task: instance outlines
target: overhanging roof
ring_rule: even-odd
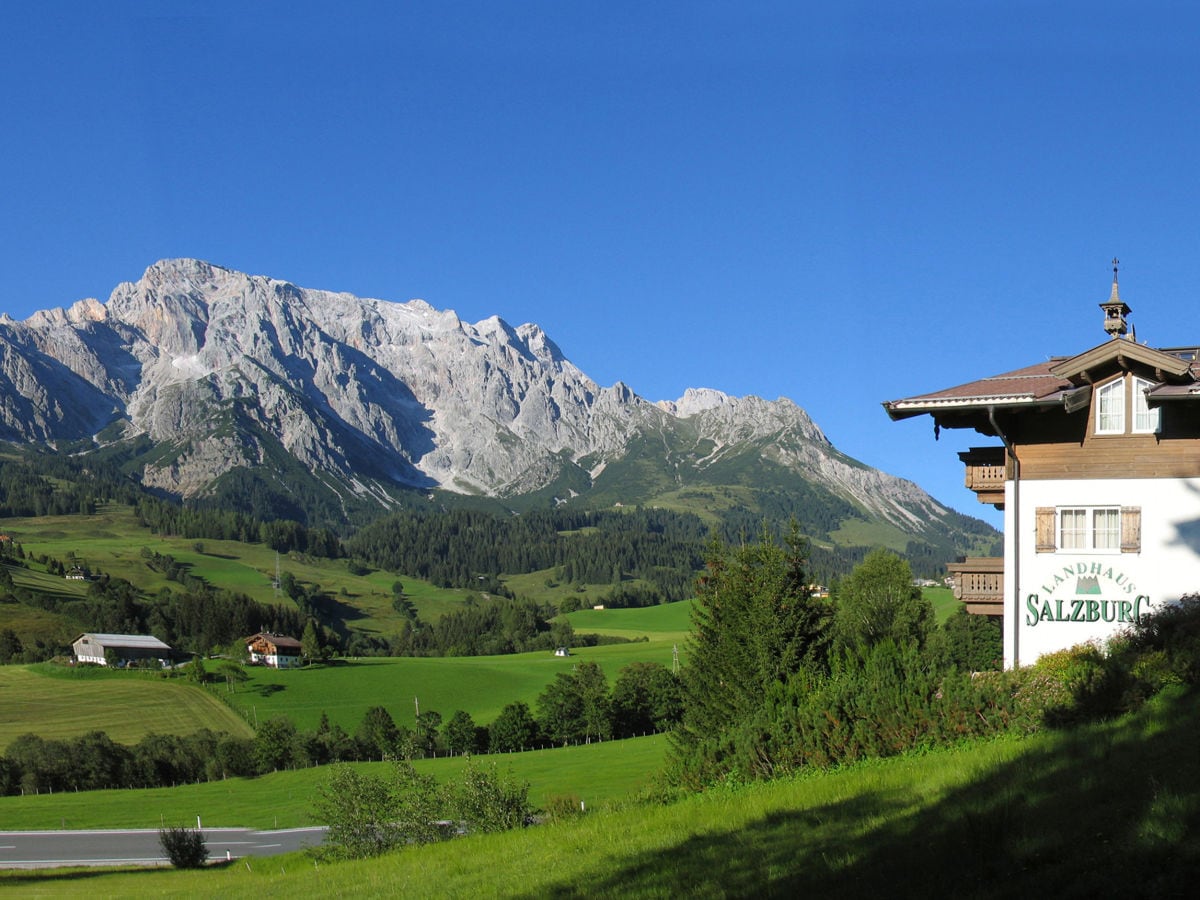
[[[924,414],[946,413],[991,407],[1021,407],[1050,406],[1062,403],[1064,393],[1072,391],[1076,385],[1051,372],[1051,367],[1062,359],[1059,358],[942,390],[899,400],[885,402],[883,406],[894,421]]]
[[[1151,406],[1169,401],[1200,399],[1200,350],[1194,347],[1157,349],[1129,340],[1115,338],[1072,357],[1054,357],[1044,362],[931,393],[883,403],[893,421],[928,414],[942,427],[980,427],[980,414],[989,409],[1051,408],[1059,405],[1069,413],[1087,407],[1092,382],[1116,371],[1133,370],[1143,372],[1157,383],[1146,393]]]

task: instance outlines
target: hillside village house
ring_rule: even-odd
[[[1153,348],[1138,343],[1125,324],[1131,309],[1119,298],[1116,259],[1110,299],[1101,305],[1108,341],[1085,350],[929,394],[884,403],[893,420],[928,414],[940,428],[972,428],[998,442],[959,454],[966,467],[966,486],[1004,513],[1004,558],[976,558],[949,567],[956,578],[956,592],[972,612],[1003,616],[1005,667],[1030,664],[1046,653],[1088,641],[1107,639],[1153,609],[1200,589],[1200,353],[1197,346]]]
[[[251,663],[283,669],[300,665],[302,653],[301,642],[293,638],[267,632],[261,632],[247,639],[247,652]]]
[[[95,663],[101,665],[109,665],[109,652],[119,666],[146,660],[153,660],[164,666],[168,665],[171,658],[172,650],[166,643],[152,636],[97,633],[83,633],[73,643],[73,652],[78,663]]]

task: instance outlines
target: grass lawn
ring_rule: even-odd
[[[683,644],[690,630],[693,600],[633,609],[584,609],[566,615],[577,633],[593,633],[623,637],[632,639],[646,637],[653,641],[671,641]]]
[[[315,728],[323,711],[334,722],[353,734],[369,707],[383,705],[398,724],[413,726],[417,702],[423,711],[437,710],[446,721],[459,708],[471,714],[479,726],[491,723],[507,703],[524,700],[533,710],[538,696],[559,672],[568,672],[580,661],[595,661],[602,667],[613,685],[622,667],[632,662],[656,661],[669,668],[672,664],[672,642],[660,639],[577,649],[564,659],[547,652],[482,657],[394,658],[369,658],[336,661],[327,665],[282,671],[256,667],[249,668],[250,680],[229,696],[230,701],[260,723],[275,715],[288,715],[301,731]]]
[[[936,620],[941,625],[957,609],[962,606],[962,602],[954,598],[952,590],[944,587],[927,587],[922,589],[924,597],[930,601],[933,607]]]
[[[183,682],[133,673],[90,670],[94,677],[55,677],[47,664],[32,666],[0,666],[0,747],[6,747],[18,735],[33,732],[46,739],[70,738],[95,730],[105,731],[116,742],[134,744],[148,733],[189,734],[204,728],[246,736],[253,734],[246,721],[205,690]]]
[[[197,815],[210,827],[287,828],[313,824],[309,815],[314,791],[331,776],[328,766],[293,771],[278,772],[253,779],[238,779],[168,788],[95,791],[53,795],[0,797],[0,827],[9,830],[132,828],[157,828],[161,822],[194,822]],[[665,735],[619,741],[610,741],[582,746],[476,757],[485,768],[493,764],[530,784],[530,802],[541,807],[549,797],[576,796],[592,808],[620,801],[648,786],[662,766],[667,745]],[[467,762],[463,757],[415,761],[416,768],[442,781],[452,780]],[[385,773],[390,763],[356,763],[352,766],[365,772]]]

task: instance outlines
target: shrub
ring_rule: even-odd
[[[316,818],[329,826],[326,840],[318,854],[327,858],[356,859],[377,856],[409,844],[431,843],[446,836],[439,823],[444,802],[439,788],[432,778],[415,772],[410,763],[403,761],[394,764],[390,778],[371,776],[345,766],[336,766],[328,783],[318,788],[315,809]]]
[[[579,817],[583,815],[585,811],[582,799],[575,794],[569,795],[557,795],[548,798],[543,809],[546,819],[552,822],[559,822]]]
[[[160,845],[173,866],[182,869],[201,868],[208,860],[208,851],[201,831],[184,827],[165,826],[159,830],[159,839]]]
[[[1110,656],[1094,644],[1083,644],[1040,657],[1033,670],[1044,673],[1066,693],[1065,702],[1048,704],[1045,713],[1046,724],[1058,725],[1101,718],[1120,711],[1122,697],[1128,682],[1127,673],[1116,658]]]
[[[510,773],[500,776],[494,763],[488,770],[480,769],[474,760],[469,760],[458,782],[447,791],[455,814],[469,832],[493,832],[515,829],[525,825],[532,811],[528,801],[529,783],[517,781]]]

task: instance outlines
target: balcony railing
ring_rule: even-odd
[[[998,509],[1003,509],[1005,500],[1004,489],[1007,471],[1004,447],[975,448],[959,453],[960,458],[966,466],[965,485],[968,489],[975,491],[980,502],[993,505]]]
[[[953,593],[956,599],[964,602],[969,613],[988,615],[1002,615],[1004,604],[1004,578],[1003,559],[999,557],[978,557],[947,565],[947,569],[954,582]]]

